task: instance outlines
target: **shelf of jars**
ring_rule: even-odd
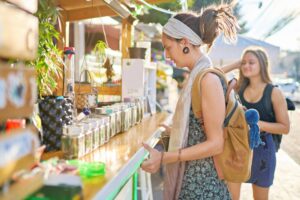
[[[155,146],[161,133],[165,129],[159,128],[159,124],[169,120],[169,114],[165,113],[157,113],[142,119],[134,108],[121,114],[121,118],[117,117],[120,114],[109,112],[105,113],[113,107],[97,109],[95,114],[79,123],[64,127],[64,133],[62,137],[62,150],[60,151],[45,153],[42,158],[47,159],[56,156],[61,158],[84,161],[88,163],[103,163],[105,166],[105,172],[100,175],[91,176],[83,178],[83,193],[84,199],[103,199],[114,199],[120,192],[122,187],[129,181],[139,168],[140,164],[148,153],[142,148],[142,142],[146,142],[151,146]],[[137,114],[132,115],[132,111]]]

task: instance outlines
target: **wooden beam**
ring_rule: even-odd
[[[116,13],[108,7],[106,6],[100,6],[96,7],[85,8],[73,10],[66,11],[68,10],[62,10],[61,13],[65,13],[67,22],[68,21],[76,21],[86,19],[94,18],[98,17],[111,16],[117,16],[118,14]]]
[[[154,4],[167,3],[172,2],[176,2],[176,0],[146,0],[147,3]]]
[[[147,3],[152,4],[158,4],[163,3],[176,2],[176,0],[145,0]],[[135,4],[142,4],[139,0],[135,0],[134,3],[130,0],[121,0],[122,3],[130,5]]]
[[[66,27],[67,17],[66,12],[62,12],[59,14],[61,14],[59,18],[58,27],[59,34],[60,34],[57,46],[60,50],[63,50],[65,45],[66,45]]]
[[[123,19],[122,22],[122,35],[121,46],[122,54],[122,58],[129,58],[128,46],[129,48],[131,44],[131,35],[132,27],[131,23],[129,23],[127,19]]]
[[[66,11],[80,9],[85,8],[89,8],[93,7],[102,6],[106,5],[104,1],[102,0],[89,0],[91,1],[83,0],[57,0],[57,1],[56,5],[64,10],[68,10]]]
[[[96,86],[97,92],[98,90],[98,95],[116,95],[121,96],[121,85],[107,86],[103,85],[101,86]],[[80,86],[80,93],[90,93],[91,91],[91,86],[92,85],[88,84],[81,83]],[[75,83],[75,93],[78,93],[79,91],[79,83]]]

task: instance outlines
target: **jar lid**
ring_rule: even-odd
[[[83,121],[80,123],[79,124],[83,126],[84,133],[85,132],[86,132],[90,130],[91,128],[91,126],[89,122],[87,121]]]
[[[103,120],[104,124],[111,122],[110,121],[109,117],[103,117]]]
[[[83,133],[84,129],[84,127],[80,124],[76,124],[68,126],[67,131],[68,135],[79,135]]]
[[[88,120],[90,123],[92,128],[94,128],[94,129],[98,127],[99,125],[99,120],[96,118],[88,118]]]
[[[80,176],[87,177],[87,178],[92,177],[100,176],[105,174],[105,163],[101,162],[85,162],[85,163],[80,165],[79,168],[79,170]]]
[[[98,114],[105,114],[105,108],[101,107],[102,108],[95,108],[95,113]]]
[[[108,114],[112,114],[113,112],[112,108],[106,108],[105,113]]]

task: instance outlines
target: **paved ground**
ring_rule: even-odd
[[[275,177],[274,184],[271,188],[270,193],[270,200],[300,200],[300,165],[298,164],[289,156],[281,149],[277,154],[277,165]],[[157,173],[152,175],[152,179],[153,199],[156,200],[163,200],[162,196],[163,184],[162,178],[159,173]],[[241,200],[252,200],[252,191],[251,184],[243,184],[241,194]]]
[[[300,104],[297,104],[296,109],[296,111],[290,111],[289,113],[291,126],[290,131],[291,132],[287,135],[283,136],[282,147],[283,150],[300,165],[300,122]]]

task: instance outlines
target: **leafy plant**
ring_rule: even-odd
[[[99,61],[103,63],[104,63],[106,56],[105,50],[107,47],[107,46],[105,42],[101,40],[98,40],[94,48],[93,47],[93,52],[94,52],[98,60]]]
[[[64,65],[62,58],[62,51],[59,50],[53,40],[59,40],[59,32],[55,29],[55,25],[59,16],[59,12],[54,4],[52,0],[39,0],[38,10],[36,14],[39,20],[39,40],[37,60],[32,61],[25,64],[30,65],[35,67],[37,73],[37,77],[38,89],[40,96],[47,94],[52,94],[54,89],[57,87],[57,78],[61,76],[62,71],[60,67]]]

